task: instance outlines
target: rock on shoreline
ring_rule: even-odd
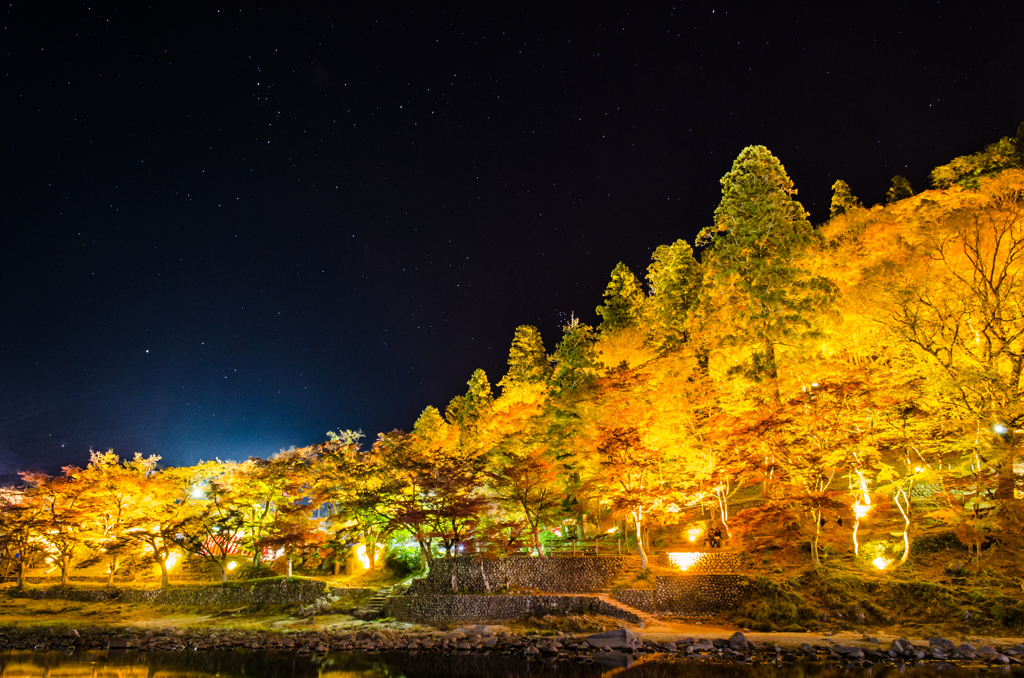
[[[462,654],[477,653],[622,664],[643,655],[751,664],[808,661],[824,661],[847,667],[868,667],[878,664],[1020,665],[1024,644],[1009,646],[958,644],[943,638],[931,638],[926,644],[901,638],[886,646],[873,647],[801,644],[799,648],[784,649],[771,641],[751,642],[740,631],[727,638],[679,638],[671,642],[642,639],[630,630],[620,629],[587,635],[543,636],[511,633],[506,627],[474,625],[451,631],[398,632],[382,627],[369,626],[355,631],[310,630],[286,633],[216,629],[74,629],[61,633],[7,627],[0,630],[0,649],[45,650],[96,650],[156,652],[231,650],[292,652],[306,654],[332,651],[373,653],[389,651]]]

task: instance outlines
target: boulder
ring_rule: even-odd
[[[491,635],[491,630],[489,626],[485,625],[473,625],[458,629],[467,635],[475,635],[483,638]]]
[[[728,646],[732,649],[738,651],[743,651],[747,649],[749,643],[742,632],[736,631],[728,640]]]

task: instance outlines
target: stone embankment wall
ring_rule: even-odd
[[[713,550],[709,551],[686,551],[674,553],[663,552],[658,554],[657,559],[659,565],[667,567],[673,567],[692,575],[711,574],[737,574],[743,570],[741,553]]]
[[[383,614],[403,621],[495,621],[520,618],[529,615],[598,614],[620,619],[632,623],[638,623],[642,620],[636,615],[613,606],[593,596],[523,595],[475,595],[429,594],[425,595],[408,595],[389,598],[384,605]]]
[[[651,614],[665,613],[688,617],[708,617],[722,611],[734,608],[743,598],[748,584],[745,577],[737,575],[690,575],[692,576],[658,577],[655,590],[625,589],[614,591],[613,596],[622,603]]]
[[[653,595],[653,607],[659,611],[684,616],[708,616],[724,610],[732,609],[747,595],[748,579],[740,575],[682,575],[670,577],[658,577]]]
[[[214,585],[200,585],[180,586],[163,589],[137,589],[127,588],[93,589],[61,588],[9,590],[10,596],[40,599],[62,599],[91,602],[111,600],[128,603],[144,603],[158,605],[178,605],[182,606],[231,608],[257,604],[282,604],[309,603],[327,594],[354,601],[372,594],[373,589],[351,588],[329,588],[325,582],[315,580],[293,578],[232,583],[226,586]]]
[[[451,567],[454,562],[460,593],[487,593],[482,568],[492,591],[522,589],[543,591],[547,593],[587,593],[604,590],[627,569],[639,567],[639,556],[566,556],[544,557],[516,556],[494,559],[465,556],[450,560],[435,559],[428,577],[414,582],[409,591],[409,595],[452,594]]]

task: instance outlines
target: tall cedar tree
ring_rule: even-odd
[[[624,329],[633,326],[639,322],[642,313],[645,297],[641,286],[637,278],[624,263],[619,262],[612,271],[611,278],[604,292],[604,303],[596,308],[596,312],[603,319],[599,329],[602,333]]]
[[[813,275],[801,267],[799,257],[812,240],[813,232],[804,209],[793,197],[796,191],[782,164],[764,146],[752,146],[744,149],[734,162],[731,171],[721,178],[723,198],[715,212],[714,226],[702,230],[697,239],[698,246],[704,247],[704,265],[710,276],[709,284],[714,294],[720,296],[720,308],[727,309],[725,334],[734,344],[754,343],[751,359],[744,372],[756,381],[768,381],[774,401],[779,402],[777,346],[811,330],[814,316],[829,306],[835,294],[835,286],[825,277]]]
[[[852,191],[846,182],[842,180],[838,180],[832,185],[833,193],[830,208],[830,218],[834,218],[848,212],[853,209],[862,208],[863,206],[862,202],[852,194]]]
[[[647,270],[647,281],[651,291],[651,296],[646,303],[648,323],[651,328],[655,345],[664,350],[675,348],[685,341],[687,320],[700,292],[703,279],[703,271],[694,257],[692,247],[684,240],[680,239],[670,245],[659,245],[652,255],[652,261]]]

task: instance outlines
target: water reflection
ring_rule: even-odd
[[[198,653],[81,652],[70,654],[59,652],[8,651],[0,654],[0,678],[268,678],[282,676],[301,678],[429,678],[445,676],[464,678],[536,677],[541,678],[585,678],[601,676],[620,678],[834,678],[844,677],[897,678],[961,678],[978,675],[986,669],[926,666],[912,669],[896,666],[877,666],[872,669],[843,669],[824,662],[812,662],[783,666],[767,664],[751,666],[679,659],[654,659],[633,663],[631,657],[617,653],[597,655],[603,662],[583,664],[572,661],[528,660],[521,657],[473,654],[456,656],[433,653],[329,653],[323,657],[287,653],[226,651]],[[1024,671],[1012,671],[1014,678],[1024,678]]]

